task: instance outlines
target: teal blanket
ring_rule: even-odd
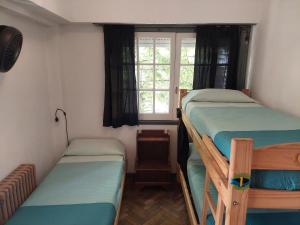
[[[62,205],[33,206],[21,207],[12,218],[6,225],[113,225],[116,212],[114,206],[110,203],[93,203],[89,204]]]
[[[300,142],[300,119],[296,117],[280,112],[275,111],[257,104],[251,107],[245,107],[241,106],[237,103],[229,107],[215,103],[195,104],[187,110],[189,112],[188,117],[197,131],[201,134],[206,134],[212,138],[214,143],[221,153],[229,159],[230,155],[231,140],[235,137],[239,137],[252,138],[254,141],[254,147],[256,148],[276,144],[294,142]],[[252,175],[251,186],[260,188],[279,189],[293,190],[300,189],[300,171],[253,171]]]
[[[274,213],[254,214],[247,214],[246,223],[246,225],[264,225],[268,224],[275,225],[299,225],[300,217],[300,212],[285,212],[281,213]],[[207,225],[213,225],[215,224],[214,219],[212,215],[209,215],[207,219]]]
[[[96,162],[58,163],[32,194],[17,211],[16,213],[7,224],[10,225],[85,225],[109,225],[113,224],[117,209],[120,202],[120,190],[122,179],[124,172],[124,161],[100,161]]]

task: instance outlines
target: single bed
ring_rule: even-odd
[[[187,170],[188,176],[193,171],[204,177],[203,185],[204,192],[202,214],[205,215],[210,207],[212,215],[218,225],[222,223],[225,209],[225,221],[226,225],[244,224],[246,220],[246,214],[247,208],[300,209],[300,203],[300,119],[284,113],[275,111],[265,107],[238,91],[205,89],[192,91],[187,96],[185,90],[181,90],[181,97],[186,95],[182,102],[182,120],[188,132],[196,147],[197,153],[201,155],[205,170],[201,170],[188,162]],[[209,188],[210,182],[216,187],[217,203],[213,201],[213,193]],[[192,195],[198,195],[196,188],[190,184]],[[198,212],[200,207],[196,202],[195,207]],[[203,217],[201,223],[208,222]]]
[[[118,214],[120,209],[125,175],[125,150],[123,145],[118,141],[114,139],[75,139],[70,145],[64,155],[37,188],[21,206],[7,223],[7,225],[76,225],[112,225],[118,223]]]

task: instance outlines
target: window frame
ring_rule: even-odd
[[[138,108],[139,106],[139,91],[142,90],[151,91],[155,92],[156,90],[159,91],[159,89],[155,89],[155,65],[164,65],[162,64],[155,64],[155,43],[154,41],[153,59],[153,63],[146,63],[140,64],[138,54],[138,39],[143,37],[158,38],[171,38],[170,53],[170,64],[163,64],[166,65],[170,65],[170,75],[169,98],[169,113],[155,113],[155,111],[152,113],[139,113],[139,120],[177,120],[176,111],[177,106],[178,108],[178,94],[180,74],[180,70],[181,64],[180,65],[181,55],[181,43],[182,39],[187,38],[196,38],[196,33],[191,32],[187,33],[165,32],[135,32],[135,39],[136,55],[137,53],[136,60],[136,77],[138,97]],[[154,85],[153,89],[139,89],[139,69],[140,65],[153,65],[154,73]],[[155,94],[153,95],[153,110],[155,107]]]
[[[176,49],[175,67],[175,85],[176,83],[175,90],[174,101],[177,109],[179,106],[179,92],[180,86],[179,88],[180,82],[179,83],[180,77],[181,59],[181,47],[182,47],[181,43],[183,39],[188,38],[195,38],[196,40],[196,34],[195,32],[193,32],[188,33],[176,33],[176,46],[175,51]],[[175,112],[174,118],[176,118],[176,114]]]

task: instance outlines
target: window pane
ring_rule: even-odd
[[[153,66],[151,65],[140,65],[139,68],[139,88],[142,89],[152,89],[153,87],[153,81],[154,73]]]
[[[136,37],[134,43],[135,49],[134,47],[135,60],[135,64],[137,64],[137,41]]]
[[[156,50],[155,48],[156,53],[155,58],[155,62],[158,64],[170,64],[170,57],[171,39],[169,38],[156,38],[155,42]]]
[[[139,94],[139,112],[142,113],[153,113],[153,92],[151,91],[140,91]]]
[[[155,113],[169,113],[169,91],[156,91],[155,94]]]
[[[216,69],[215,87],[216,88],[226,88],[226,84],[227,76],[228,66],[218,66]]]
[[[192,89],[193,83],[194,67],[195,66],[181,66],[180,69],[180,77],[179,88],[182,89]]]
[[[196,39],[194,38],[183,38],[181,42],[181,64],[194,64],[195,56],[195,49]]]
[[[135,71],[136,85],[137,89],[139,87],[138,82],[138,72],[137,68],[138,68],[136,64],[135,67]]]
[[[229,48],[227,47],[219,47],[218,50],[218,60],[217,58],[218,64],[226,64],[228,63],[229,53]]]
[[[142,37],[144,38],[139,38],[139,44],[138,42],[139,48],[139,63],[153,63],[153,53],[154,39],[152,38]]]
[[[156,66],[155,81],[155,88],[158,89],[169,89],[170,85],[170,66],[166,65],[158,65]]]

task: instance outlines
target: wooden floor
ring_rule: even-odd
[[[189,225],[188,218],[183,197],[179,184],[175,183],[173,184],[171,189],[165,189],[157,187],[139,189],[135,187],[132,183],[126,185],[124,195],[122,208],[119,223],[119,225]]]

